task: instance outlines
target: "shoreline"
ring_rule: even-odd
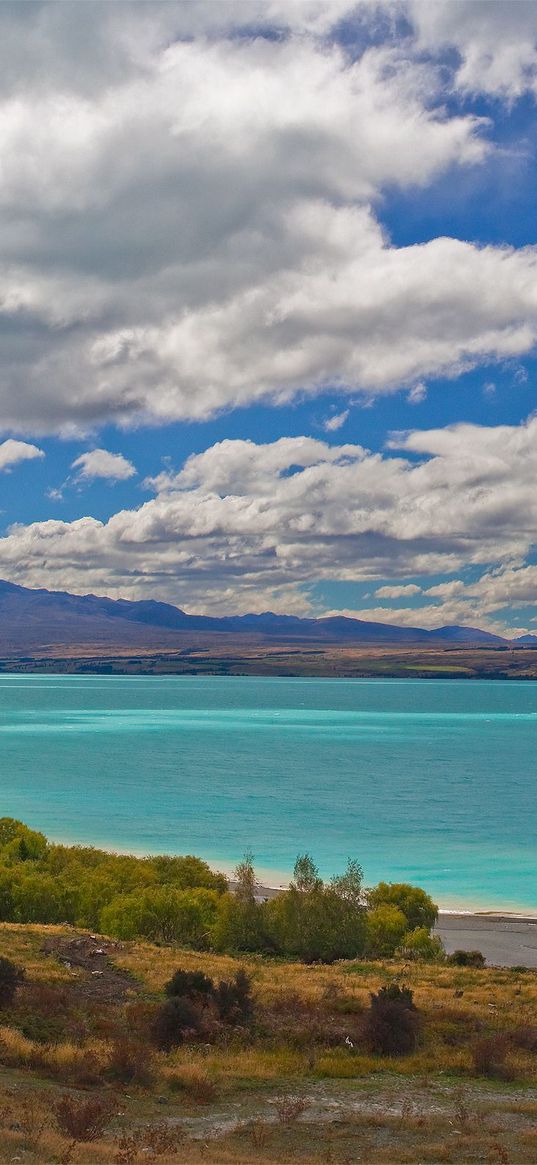
[[[468,905],[439,907],[439,916],[435,931],[442,940],[448,955],[457,949],[480,950],[489,966],[524,967],[537,970],[537,908]],[[289,881],[270,884],[268,880],[257,881],[258,898],[270,898],[288,889]],[[147,851],[121,850],[95,842],[88,843],[112,853],[133,853],[139,857],[156,856]],[[228,879],[230,889],[234,886],[233,878],[229,876],[231,863],[207,862],[215,872],[222,872]],[[84,844],[79,841],[51,838],[56,844],[71,845]],[[227,865],[229,870],[222,869],[222,865]]]
[[[520,921],[537,923],[537,907],[511,907],[472,905],[468,904],[464,906],[438,906],[439,917],[456,917],[494,920],[498,922]],[[268,882],[257,881],[258,897],[272,897],[288,889],[290,883],[269,884]],[[232,888],[235,884],[232,878],[228,881]],[[210,867],[216,869],[216,864],[209,862]],[[420,882],[413,882],[417,886]]]

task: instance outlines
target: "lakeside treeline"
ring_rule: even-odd
[[[59,845],[49,842],[45,835],[10,817],[0,818],[0,921],[26,923],[69,923],[123,940],[142,939],[204,951],[257,953],[295,958],[308,962],[366,957],[381,958],[401,953],[407,958],[442,959],[442,942],[431,933],[439,913],[435,904],[422,889],[405,884],[380,883],[369,890],[364,887],[362,870],[358,862],[350,859],[344,872],[325,883],[308,853],[297,858],[290,888],[265,901],[260,897],[252,856],[248,853],[236,869],[233,892],[225,875],[213,872],[204,860],[191,856],[178,857],[165,855],[144,858],[107,852],[92,847]]]

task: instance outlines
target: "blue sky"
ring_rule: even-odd
[[[307,614],[340,611],[396,623],[435,626],[459,622],[511,633],[537,629],[537,423],[535,409],[537,315],[536,186],[537,9],[534,5],[470,0],[386,4],[315,0],[103,5],[82,0],[75,6],[52,3],[1,6],[0,129],[4,167],[0,183],[0,509],[0,576],[28,585],[129,597],[160,597],[192,611],[226,612],[271,609]]]

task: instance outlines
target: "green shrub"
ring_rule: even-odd
[[[400,953],[405,959],[428,962],[439,962],[445,960],[445,949],[439,936],[431,935],[426,927],[419,927],[406,933],[401,944]]]
[[[421,888],[405,883],[392,883],[380,882],[377,886],[368,891],[367,895],[369,908],[373,910],[381,906],[388,905],[396,907],[404,914],[407,924],[406,929],[411,931],[424,926],[429,932],[438,920],[438,908],[429,895]]]
[[[404,914],[396,905],[382,904],[367,912],[366,919],[366,950],[368,955],[373,958],[379,958],[392,957],[400,946],[407,929],[407,920]]]

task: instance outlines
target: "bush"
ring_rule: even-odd
[[[371,1005],[365,1021],[365,1035],[370,1048],[373,1052],[383,1055],[401,1055],[413,1051],[417,1045],[421,1028],[420,1018],[413,1002],[413,992],[408,988],[395,985],[381,988],[377,994],[371,993]]]
[[[485,967],[485,956],[478,950],[469,951],[461,949],[457,949],[448,957],[447,962],[453,965],[481,969]]]
[[[75,1143],[86,1143],[96,1140],[101,1136],[113,1113],[113,1109],[107,1101],[97,1097],[80,1101],[66,1093],[57,1103],[54,1108],[54,1113],[59,1130],[64,1136],[69,1138]]]
[[[190,1099],[199,1104],[207,1104],[214,1100],[217,1095],[217,1084],[208,1074],[205,1070],[194,1066],[186,1066],[177,1070],[170,1076],[168,1081],[170,1090],[174,1092],[185,1092]]]
[[[110,1053],[108,1064],[108,1075],[113,1079],[125,1084],[134,1083],[143,1086],[147,1086],[152,1082],[151,1059],[149,1049],[143,1044],[130,1039],[118,1039],[113,1044]]]
[[[178,996],[195,1000],[206,999],[214,994],[214,984],[213,980],[200,971],[186,971],[179,968],[166,984],[164,989],[166,994],[171,997]]]
[[[471,1048],[473,1067],[476,1074],[482,1076],[499,1078],[505,1080],[512,1079],[512,1073],[505,1063],[509,1047],[509,1040],[505,1035],[496,1034],[488,1037],[483,1037],[475,1041]]]
[[[9,1007],[13,1001],[17,990],[24,978],[25,974],[24,970],[18,966],[8,958],[0,956],[0,1008]]]
[[[244,1024],[249,1022],[252,1017],[253,1009],[253,1003],[251,995],[251,980],[244,971],[238,971],[233,981],[220,981],[214,996],[220,1019],[226,1023]]]
[[[423,927],[430,931],[438,919],[438,908],[431,898],[423,889],[404,883],[391,883],[381,882],[367,893],[369,909],[375,909],[380,906],[387,905],[397,907],[405,916],[407,924],[405,929],[412,930]]]
[[[537,1027],[532,1025],[525,1025],[525,1026],[514,1029],[509,1032],[509,1040],[514,1046],[529,1052],[537,1053]]]
[[[381,958],[392,957],[400,945],[407,930],[407,919],[401,910],[393,905],[383,904],[368,912],[366,918],[366,947],[368,955],[373,958]]]
[[[401,955],[406,959],[428,962],[436,962],[445,960],[445,950],[440,938],[430,934],[426,927],[418,927],[405,935],[400,948]]]
[[[161,1050],[168,1051],[178,1046],[187,1038],[198,1034],[201,1028],[201,1018],[199,1010],[190,1000],[175,996],[166,1001],[159,1009],[152,1024],[151,1033],[152,1042]]]

